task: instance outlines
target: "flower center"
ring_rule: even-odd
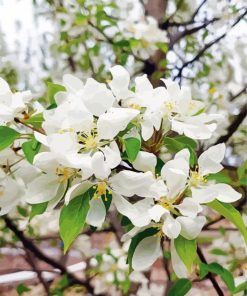
[[[172,113],[175,112],[175,106],[176,108],[175,102],[169,101],[164,103],[165,107],[165,108],[168,113]]]
[[[135,103],[131,103],[130,102],[129,107],[133,109],[140,110],[142,109],[140,105]]]
[[[81,144],[83,144],[83,150],[95,150],[97,148],[98,144],[97,140],[96,139],[97,133],[96,129],[92,129],[92,130],[89,134],[82,132],[78,134],[78,142]]]
[[[93,187],[97,189],[96,190],[93,197],[96,198],[100,198],[98,197],[104,196],[105,201],[109,200],[107,198],[107,191],[110,195],[112,192],[108,189],[107,184],[105,181],[100,181],[102,182],[98,182],[98,184]]]
[[[197,171],[191,171],[190,174],[190,186],[194,187],[198,187],[200,185],[205,185],[203,184],[207,183],[207,179],[199,174]]]
[[[59,167],[56,169],[56,173],[59,178],[59,182],[62,183],[67,181],[73,176],[76,174],[76,170],[71,168],[63,167]]]
[[[168,210],[171,209],[172,205],[172,203],[166,199],[165,198],[161,198],[159,202],[157,203],[160,205],[164,208]]]

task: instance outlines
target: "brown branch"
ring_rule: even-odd
[[[216,280],[211,272],[209,272],[206,277],[207,278],[210,280],[214,288],[217,293],[217,295],[222,296],[224,296],[224,293],[218,284]],[[200,259],[203,263],[207,264],[207,261],[204,255],[199,247],[198,246],[197,252]]]
[[[202,7],[206,2],[208,0],[203,0],[201,3],[194,12],[190,20],[188,21],[178,23],[176,22],[170,22],[171,17],[165,22],[162,24],[161,24],[160,28],[165,30],[169,27],[173,27],[186,26],[194,23],[194,20],[195,18],[198,14]],[[183,1],[180,1],[180,5],[181,5]],[[173,17],[176,13],[175,13],[171,16]],[[178,6],[177,11],[179,8]]]
[[[215,143],[214,145],[224,142],[224,143],[228,141],[231,137],[237,130],[238,128],[244,120],[247,115],[247,107],[245,104],[240,111],[240,112],[235,118],[229,126],[227,130],[227,133],[219,138]]]
[[[26,252],[26,258],[29,263],[33,269],[34,272],[36,273],[39,280],[42,285],[47,296],[49,296],[49,286],[42,276],[42,272],[37,268],[35,260],[36,259],[31,252],[27,249]]]
[[[36,258],[40,258],[39,259],[60,270],[62,274],[67,274],[72,283],[78,284],[84,286],[88,291],[90,293],[93,295],[94,291],[93,287],[87,282],[85,282],[81,280],[76,277],[71,273],[67,271],[66,267],[65,267],[61,264],[55,260],[47,256],[35,245],[33,243],[29,238],[27,238],[23,232],[17,228],[15,224],[6,216],[5,215],[4,220],[5,222],[7,227],[19,238],[22,243],[24,247],[34,254]]]
[[[214,18],[210,20],[205,20],[205,22],[203,24],[193,27],[189,29],[185,28],[182,32],[178,32],[175,34],[170,36],[170,41],[169,48],[171,49],[174,45],[176,43],[183,38],[188,35],[191,35],[205,28],[210,24],[214,23],[214,22],[219,20],[219,18]]]
[[[31,130],[36,131],[40,133],[45,134],[44,130],[41,128],[36,128],[26,123],[20,119],[16,117],[15,116],[14,121],[17,123],[19,123],[23,125],[28,128],[33,129]]]
[[[234,22],[227,31],[212,41],[206,44],[205,45],[198,53],[195,57],[190,60],[186,62],[178,69],[179,71],[176,77],[174,78],[181,78],[183,70],[188,66],[199,60],[209,48],[210,48],[215,44],[217,43],[226,36],[229,31],[234,27],[244,18],[247,13],[247,8]]]
[[[247,86],[244,87],[244,88],[234,95],[233,94],[230,98],[230,101],[233,101],[243,94],[247,92]]]

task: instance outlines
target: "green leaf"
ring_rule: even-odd
[[[197,158],[196,154],[194,150],[197,146],[197,143],[193,140],[187,137],[183,136],[178,136],[173,138],[167,137],[164,138],[164,144],[168,151],[172,153],[176,153],[186,148],[190,151],[190,165],[193,166],[197,163]]]
[[[232,181],[231,178],[224,173],[222,172],[217,172],[219,173],[211,174],[206,178],[209,180],[214,180],[218,182],[218,183],[222,183],[231,184]]]
[[[184,238],[184,237],[180,235],[174,240],[174,244],[178,255],[185,265],[189,271],[191,271],[193,264],[197,256],[197,247],[196,240],[188,240]]]
[[[44,120],[43,115],[43,113],[39,113],[37,114],[36,114],[32,116],[26,120],[25,119],[25,123],[29,124],[36,128],[41,128],[42,124]]]
[[[211,250],[210,253],[218,256],[228,256],[228,252],[225,251],[219,248],[215,248]]]
[[[44,202],[42,203],[36,204],[32,204],[31,212],[30,215],[29,220],[30,222],[33,218],[34,217],[37,215],[41,215],[42,214],[46,211],[48,204],[48,202]]]
[[[127,155],[130,162],[132,162],[136,159],[137,155],[140,150],[141,146],[141,141],[136,138],[132,137],[130,138],[124,139],[124,143]]]
[[[238,292],[244,291],[244,294],[242,295],[247,295],[247,281],[244,282],[240,284],[236,287],[235,286],[235,291],[234,289],[233,294],[240,293]]]
[[[129,248],[128,252],[127,261],[127,262],[129,265],[130,270],[132,270],[132,260],[135,250],[140,242],[141,242],[144,238],[149,237],[154,235],[159,231],[158,228],[153,227],[151,228],[145,229],[145,230],[139,233],[132,238]]]
[[[33,160],[36,154],[39,152],[41,145],[34,137],[32,140],[25,142],[22,145],[22,149],[25,155],[27,160],[32,164],[33,162]]]
[[[85,224],[86,218],[90,205],[89,206],[90,197],[89,190],[84,193],[72,199],[67,206],[64,206],[61,211],[59,221],[60,231],[60,235],[64,243],[64,252],[66,252],[71,244],[74,240],[80,233]]]
[[[65,87],[61,85],[50,82],[47,82],[47,99],[50,104],[55,104],[55,101],[54,96],[57,92],[62,91],[66,91]]]
[[[246,161],[242,164],[243,165],[239,167],[237,171],[238,176],[240,185],[245,186],[247,186],[247,161]]]
[[[233,277],[230,271],[229,271],[217,263],[206,264],[204,263],[200,263],[200,278],[203,279],[209,272],[214,273],[220,276],[221,278],[227,286],[230,291],[232,292],[235,290],[235,286]]]
[[[233,205],[226,203],[221,202],[217,200],[215,200],[207,204],[207,206],[213,209],[219,213],[232,223],[238,228],[242,235],[244,239],[246,244],[247,244],[247,230],[241,215],[239,212]]]
[[[177,136],[176,135],[175,140],[186,145],[188,145],[193,149],[197,149],[197,142],[194,140],[186,136],[182,135],[181,136]]]
[[[167,43],[159,42],[157,42],[156,45],[162,52],[167,53],[168,49],[168,47]]]
[[[22,283],[20,283],[16,288],[16,290],[19,296],[23,295],[23,293],[27,292],[31,291],[30,290],[27,286]]]
[[[19,133],[13,129],[6,126],[0,126],[0,151],[8,147],[12,144],[13,144],[14,140],[18,138],[20,135],[20,133]]]
[[[167,296],[182,296],[186,295],[191,288],[192,288],[192,284],[190,280],[183,278],[182,278],[175,282],[175,283],[169,290],[167,294]]]

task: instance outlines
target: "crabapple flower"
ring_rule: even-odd
[[[30,101],[32,99],[32,95],[30,91],[27,91],[12,93],[8,84],[5,80],[0,77],[0,125],[4,125],[7,123],[13,122],[15,117],[22,116],[22,112],[26,111],[27,109],[27,105]]]
[[[217,127],[217,122],[222,119],[222,116],[215,114],[207,114],[203,113],[205,107],[203,102],[192,99],[190,89],[187,87],[180,87],[176,82],[165,79],[161,79],[165,85],[155,88],[154,89],[146,75],[135,78],[135,92],[129,91],[129,85],[130,77],[128,72],[119,66],[115,66],[110,70],[113,78],[109,84],[118,101],[121,100],[124,106],[135,109],[140,110],[139,121],[141,128],[142,137],[146,141],[152,136],[155,130],[158,131],[161,127],[161,122],[164,128],[165,127],[170,125],[172,130],[179,134],[183,134],[194,139],[209,139]],[[116,89],[120,89],[119,93]]]
[[[121,26],[124,35],[126,39],[131,37],[139,41],[139,44],[133,48],[133,52],[137,55],[144,59],[148,59],[158,48],[156,44],[159,42],[165,43],[168,41],[166,31],[159,29],[157,20],[151,16],[147,16],[144,20],[137,23],[131,22],[120,22],[120,28]]]

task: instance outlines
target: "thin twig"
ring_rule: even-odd
[[[222,296],[224,296],[224,293],[218,284],[213,275],[211,272],[209,272],[206,277],[210,280],[214,288],[217,293],[217,295]],[[199,247],[198,246],[197,252],[200,259],[203,263],[207,264],[207,261],[204,255]]]
[[[244,120],[247,115],[247,107],[245,104],[240,111],[240,112],[235,118],[232,122],[227,129],[227,133],[219,138],[218,139],[215,143],[214,145],[216,145],[220,143],[226,143],[231,137],[238,129],[238,128]]]
[[[34,254],[36,257],[54,267],[60,270],[62,274],[67,274],[71,281],[73,283],[77,284],[82,285],[87,288],[88,292],[94,295],[94,290],[90,283],[81,280],[76,277],[71,273],[67,271],[66,267],[65,267],[61,264],[60,263],[44,254],[41,250],[37,248],[29,238],[27,238],[23,232],[17,228],[15,224],[6,216],[5,215],[4,220],[5,222],[7,227],[19,238],[22,243],[24,247]]]

